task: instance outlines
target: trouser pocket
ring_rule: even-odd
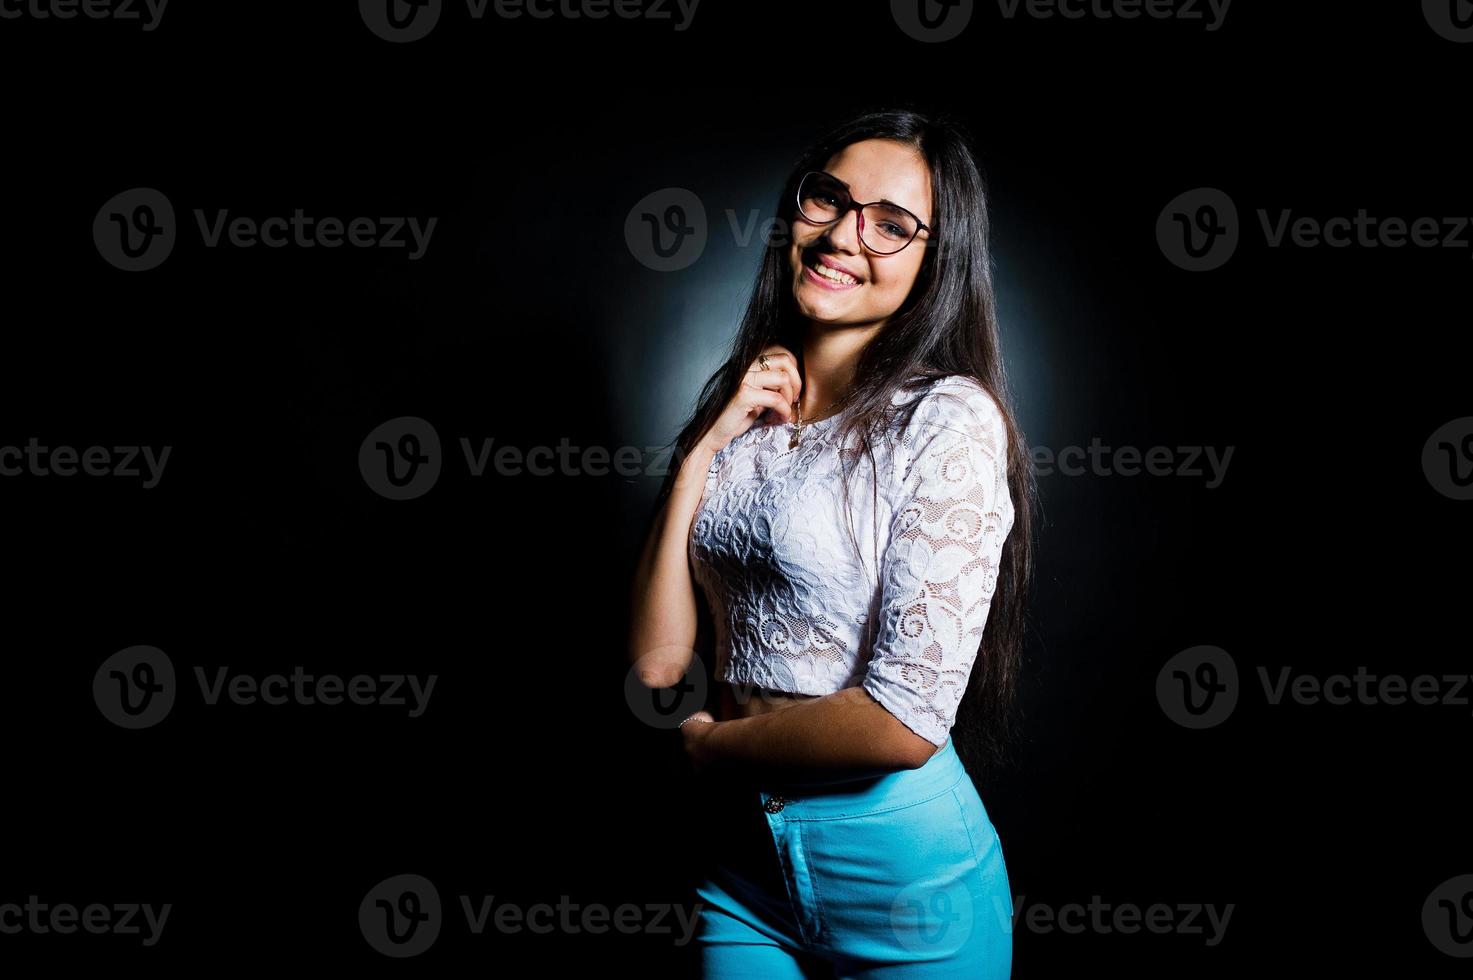
[[[804,833],[814,879],[814,891],[828,928],[826,938],[836,952],[863,960],[943,960],[968,946],[978,928],[986,929],[994,914],[981,877],[969,827],[954,791],[949,789],[919,802],[848,817],[804,823]]]
[[[1014,910],[1000,837],[986,812],[985,807],[970,780],[963,780],[952,792],[958,816],[968,836],[974,857],[975,875],[981,887],[981,899],[986,907],[983,911],[992,916],[1000,928],[1010,933]]]

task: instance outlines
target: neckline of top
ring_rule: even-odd
[[[805,419],[802,424],[805,429],[811,426],[824,426],[850,413],[853,407],[852,403],[839,411],[818,421],[810,421]],[[912,397],[922,396],[931,390],[937,385],[955,376],[938,376],[926,387],[915,391]],[[892,401],[895,405],[903,402],[905,393],[904,389],[899,389]],[[795,424],[791,422],[786,424],[790,428]]]
[[[827,424],[845,413],[846,409],[835,413],[817,421],[803,420],[802,425],[805,428],[812,426],[818,426]]]

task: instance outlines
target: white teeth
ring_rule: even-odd
[[[834,281],[846,284],[856,284],[858,280],[847,274],[826,266],[819,262],[815,262],[811,267],[816,272],[821,275]]]

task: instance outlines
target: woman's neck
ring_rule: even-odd
[[[833,413],[833,404],[848,394],[856,372],[859,358],[865,346],[880,330],[881,324],[858,329],[814,324],[810,322],[803,346],[803,387],[800,398],[800,411],[804,419],[821,420]]]

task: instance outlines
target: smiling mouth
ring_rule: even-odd
[[[816,275],[837,285],[858,285],[860,281],[850,275],[824,265],[816,252],[805,259],[803,264]]]

